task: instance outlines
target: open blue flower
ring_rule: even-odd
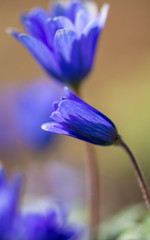
[[[61,214],[61,213],[60,209],[57,209],[57,211],[54,207],[53,209],[49,209],[46,211],[42,213],[43,212],[37,211],[37,212],[31,211],[23,215],[21,220],[22,230],[21,228],[22,236],[21,240],[50,240],[48,239],[55,240],[63,240],[78,239],[81,234],[81,229],[78,228],[72,225],[68,224],[68,221]]]
[[[15,226],[15,222],[18,211],[19,197],[20,194],[21,180],[20,176],[17,176],[13,178],[11,182],[8,182],[5,172],[1,166],[0,167],[0,239],[3,240],[12,240],[16,239],[17,233]]]
[[[45,202],[40,203],[40,205],[34,202],[28,202],[28,206],[26,210],[19,207],[20,199],[20,193],[22,180],[20,175],[16,175],[11,181],[12,182],[8,181],[6,174],[3,168],[0,165],[0,240],[50,240],[48,239],[55,240],[68,240],[73,239],[77,240],[82,233],[83,235],[83,227],[68,223],[68,217],[63,207],[59,207],[51,203],[50,207],[43,203]]]
[[[86,103],[74,94],[67,88],[65,88],[65,95],[60,102],[55,104],[55,111],[52,113],[51,118],[54,122],[42,124],[42,129],[48,131],[52,132],[66,135],[74,137],[94,144],[106,146],[116,143],[119,137],[115,126],[112,121],[100,112],[91,106]]]
[[[44,69],[52,76],[57,79],[74,87],[77,87],[81,81],[85,78],[92,68],[98,39],[105,24],[107,17],[109,6],[108,4],[104,4],[100,12],[97,14],[95,2],[83,2],[79,0],[71,0],[73,1],[61,3],[57,2],[53,5],[51,11],[47,12],[41,8],[35,8],[22,16],[22,22],[28,34],[18,32],[10,29],[9,32],[11,34],[26,47]]]

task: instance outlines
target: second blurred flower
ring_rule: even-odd
[[[11,151],[17,151],[20,147],[27,150],[35,151],[40,150],[47,146],[50,142],[52,144],[53,135],[45,134],[41,129],[41,124],[45,121],[49,121],[49,111],[52,112],[52,106],[54,101],[58,100],[62,92],[62,88],[59,84],[53,83],[48,80],[44,79],[37,79],[32,81],[24,86],[14,86],[9,89],[4,89],[4,91],[1,91],[1,101],[0,108],[1,112],[0,121],[0,133],[1,131],[0,140],[0,152],[5,153]]]

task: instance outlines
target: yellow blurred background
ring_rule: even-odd
[[[95,63],[94,68],[91,74],[82,84],[82,96],[87,102],[108,116],[116,125],[120,134],[132,149],[138,161],[142,168],[147,180],[150,185],[150,111],[149,107],[150,99],[150,0],[128,0],[124,1],[114,0],[109,0],[110,6],[110,11],[106,25],[100,40]],[[45,73],[22,45],[4,32],[7,27],[14,27],[21,30],[22,28],[19,22],[19,14],[25,10],[29,10],[35,6],[41,6],[47,9],[48,1],[44,0],[30,1],[17,0],[9,1],[11,0],[0,1],[0,14],[1,18],[0,37],[1,42],[0,47],[0,76],[1,86],[5,86],[10,87],[17,83],[22,84],[28,82],[37,77],[46,77]],[[53,151],[49,150],[41,153],[33,153],[21,150],[13,155],[1,156],[1,160],[4,166],[11,172],[19,170],[25,170],[27,183],[27,191],[42,194],[46,194],[49,189],[50,174],[46,179],[45,173],[55,162],[63,163],[79,172],[81,176],[81,182],[84,178],[84,148],[82,143],[78,140],[63,136],[61,135],[59,145],[54,147]],[[110,216],[124,207],[136,202],[142,201],[141,193],[134,175],[131,163],[123,151],[117,147],[103,147],[95,146],[97,153],[101,175],[102,219]],[[96,1],[100,9],[104,1]],[[81,198],[82,205],[85,200]],[[83,183],[83,192],[85,186]]]

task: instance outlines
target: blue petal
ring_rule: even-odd
[[[82,1],[76,0],[69,2],[64,2],[56,1],[51,8],[52,9],[51,11],[51,15],[52,17],[59,16],[65,16],[69,18],[73,23],[75,22],[76,14],[80,9],[84,8],[84,3],[83,5]]]
[[[73,30],[74,30],[74,26],[73,24],[67,17],[63,16],[58,16],[60,17],[50,18],[46,21],[50,24],[48,25],[50,29],[51,27],[51,22],[54,22],[56,25],[57,29],[61,29],[66,28]]]
[[[101,9],[101,10],[96,18],[92,20],[88,23],[83,31],[84,36],[85,35],[88,35],[91,30],[91,29],[96,28],[103,29],[105,25],[107,18],[109,10],[109,4],[104,4]]]
[[[43,130],[51,132],[68,136],[80,139],[81,140],[89,142],[95,144],[105,146],[110,145],[116,140],[114,136],[114,138],[111,138],[109,135],[108,138],[110,140],[104,140],[103,136],[102,135],[97,137],[95,136],[91,136],[89,131],[85,132],[84,129],[81,128],[79,129],[74,126],[73,127],[68,125],[56,123],[46,123],[42,125],[42,128]]]
[[[1,239],[14,239],[9,237],[12,233],[13,223],[14,225],[14,219],[16,216],[18,206],[20,198],[19,200],[19,198],[21,183],[21,176],[19,176],[19,175],[14,178],[13,178],[11,182],[8,182],[5,172],[2,168],[1,170],[2,178],[4,178],[0,185],[0,235]],[[9,232],[8,230],[9,228]]]
[[[59,62],[64,78],[64,82],[67,82],[72,84],[76,84],[82,80],[85,76],[87,72],[87,71],[84,67],[84,61],[86,61],[87,60],[83,59],[81,49],[81,43],[79,39],[77,39],[77,36],[75,32],[67,29],[62,29],[64,30],[58,30],[55,36],[54,42],[55,43],[55,48],[59,55]],[[56,39],[57,41],[56,43],[55,41]]]
[[[66,16],[67,15],[66,12],[65,4],[63,4],[63,3],[59,1],[55,1],[55,3],[54,1],[51,7],[50,5],[50,13],[52,17],[61,16]]]
[[[89,21],[90,21],[96,18],[97,16],[98,11],[98,7],[96,3],[97,2],[91,1],[85,1],[84,5],[85,4],[86,9],[88,12]]]
[[[38,61],[41,66],[49,73],[51,74],[56,78],[60,79],[61,72],[58,64],[54,54],[52,53],[50,49],[49,49],[40,41],[33,37],[31,37],[25,34],[18,34],[14,31],[13,30],[11,34],[27,48],[31,53]]]
[[[97,114],[101,114],[101,116],[102,116],[108,121],[110,121],[110,125],[111,124],[113,125],[112,121],[111,121],[105,116],[96,109],[94,108],[90,105],[81,99],[71,91],[68,87],[64,87],[65,98],[64,96],[62,99],[62,100],[69,99],[67,100],[72,100],[79,103],[84,105],[88,108],[93,111]]]
[[[70,5],[69,10],[68,8],[67,16],[73,21],[71,22],[75,22],[76,17],[76,13],[77,14],[79,10],[85,9],[83,2],[79,0],[75,0],[71,2]]]
[[[88,12],[84,10],[81,10],[77,12],[75,20],[75,27],[77,32],[79,36],[81,35],[83,30],[87,24],[88,22]]]
[[[77,38],[77,37],[76,33],[72,30],[68,29],[61,29],[57,31],[54,38],[54,43],[55,49],[59,55],[63,58],[64,58],[65,61],[69,62],[71,57],[72,46],[74,42]]]
[[[85,73],[83,66],[81,52],[80,41],[76,39],[75,39],[73,43],[72,44],[72,48],[70,50],[70,61],[66,61],[60,54],[60,59],[59,61],[61,69],[62,73],[63,71],[63,75],[66,83],[67,81],[68,83],[69,84],[76,84],[80,82],[85,76],[84,71]]]
[[[48,15],[44,9],[40,8],[34,8],[32,11],[27,14],[23,14],[21,17],[22,22],[25,28],[28,32],[29,33],[36,38],[37,38],[42,41],[46,44],[50,44],[48,42],[48,38],[47,34],[48,32],[48,28],[46,22]]]
[[[72,116],[82,122],[83,121],[85,120],[91,123],[92,124],[98,124],[98,123],[103,125],[107,127],[111,127],[111,124],[103,118],[104,117],[99,114],[95,113],[93,110],[88,108],[87,106],[80,103],[76,102],[72,100],[63,100],[59,105],[59,110],[61,114],[61,115],[65,120],[69,120],[70,118],[70,116]]]
[[[82,35],[80,40],[81,42],[81,48],[83,63],[84,70],[86,74],[91,70],[93,64],[95,53],[97,46],[98,39],[101,32],[101,30],[95,22],[91,27],[87,33]],[[87,50],[88,48],[88,52]]]
[[[85,75],[86,77],[87,72],[86,68],[85,70],[84,62],[87,60],[83,58],[82,51],[82,42],[80,38],[79,40],[77,40],[73,43],[71,55],[70,70],[72,67],[72,78],[74,78],[74,82],[77,83],[84,79]]]
[[[108,13],[109,9],[109,4],[104,4],[96,20],[91,21],[88,25],[84,28],[82,38],[81,36],[82,56],[84,60],[85,58],[84,65],[84,69],[85,67],[87,74],[92,67],[94,59],[96,49],[98,40],[99,37],[102,29],[104,28]],[[88,52],[87,50],[88,48]]]
[[[59,102],[58,101],[54,101],[56,102],[53,102],[53,109],[56,110],[57,110]]]
[[[88,109],[89,109],[95,113],[99,115],[112,125],[114,128],[115,130],[116,128],[113,122],[103,114],[99,111],[84,101],[74,94],[68,87],[64,87],[65,98],[63,99],[67,99],[74,100],[76,102],[81,103],[79,104],[83,105]]]
[[[65,95],[64,99],[70,99],[74,100],[77,98],[75,97],[79,98],[67,87],[65,85],[64,89],[64,93]]]
[[[64,87],[65,98],[64,96],[62,99],[63,100],[68,100],[66,99],[70,100],[74,100],[72,101],[77,102],[81,104],[82,105],[83,105],[88,109],[89,109],[94,112],[94,113],[99,115],[112,125],[115,129],[116,128],[112,121],[99,111],[84,101],[72,92],[68,87]]]
[[[75,226],[68,225],[63,221],[66,219],[60,219],[60,216],[55,212],[51,210],[47,209],[46,213],[34,212],[30,212],[26,214],[22,217],[22,224],[23,228],[22,231],[24,238],[30,240],[37,239],[35,240],[40,240],[57,239],[66,240],[73,239],[77,239],[80,237],[78,236],[81,232],[81,230],[77,232],[77,230],[73,227]]]
[[[104,4],[102,7],[98,17],[99,26],[100,28],[104,28],[107,18],[109,10],[109,6],[110,8],[109,4]]]
[[[49,31],[49,38],[52,44],[53,44],[54,37],[57,30],[61,29],[66,28],[73,30],[74,30],[74,27],[71,21],[67,18],[63,16],[58,16],[60,17],[51,18],[47,19],[47,24]]]
[[[63,126],[58,123],[51,122],[47,122],[49,123],[42,124],[41,128],[46,131],[49,131],[54,133],[61,134],[69,136],[72,136],[69,130],[68,132],[66,129],[65,130]]]

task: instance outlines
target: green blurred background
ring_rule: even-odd
[[[150,111],[149,107],[150,97],[150,0],[128,0],[124,1],[114,0],[109,0],[110,6],[110,11],[107,23],[100,40],[95,63],[93,71],[87,79],[82,83],[82,96],[87,102],[98,109],[111,118],[117,127],[119,132],[131,148],[136,156],[150,185]],[[22,84],[40,76],[46,77],[44,72],[26,50],[16,41],[5,33],[6,27],[14,27],[18,29],[22,29],[18,19],[20,12],[30,9],[35,6],[42,6],[45,8],[49,5],[47,0],[38,1],[28,0],[0,1],[0,14],[1,18],[0,37],[1,42],[0,47],[0,76],[1,86],[5,86],[10,87],[17,83]],[[25,170],[27,182],[27,191],[46,195],[47,191],[51,192],[49,186],[50,176],[46,178],[45,173],[56,161],[62,164],[66,164],[80,173],[82,182],[84,178],[84,145],[79,141],[62,135],[59,143],[53,150],[48,150],[41,153],[32,153],[27,151],[19,150],[15,153],[1,156],[1,160],[10,173],[17,170]],[[105,219],[118,211],[123,207],[142,200],[140,191],[133,172],[132,165],[122,149],[115,147],[96,147],[101,176],[102,219]],[[104,1],[96,1],[100,9]],[[84,204],[84,193],[81,199],[81,203]],[[83,192],[85,187],[83,183]]]

